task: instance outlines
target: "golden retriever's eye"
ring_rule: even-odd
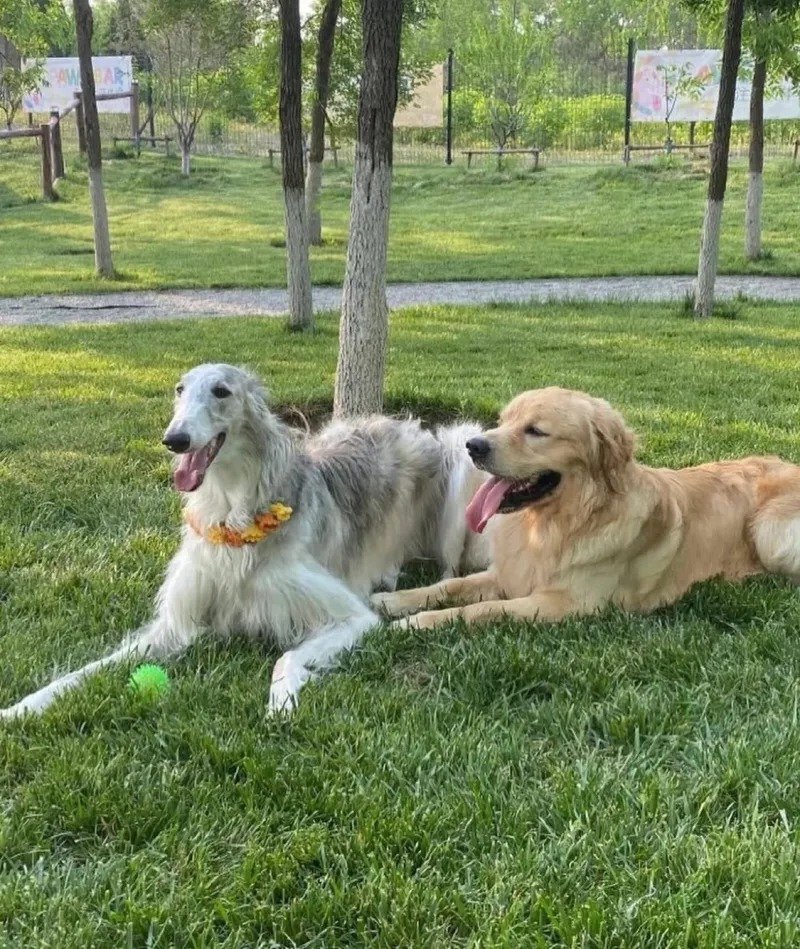
[[[183,384],[178,384],[175,388],[175,392],[176,396],[180,396],[183,392],[184,388]]]
[[[525,434],[535,437],[546,437],[547,433],[546,433],[536,426],[530,425],[525,428]]]
[[[213,395],[217,398],[222,399],[227,397],[231,395],[231,391],[226,387],[222,385],[216,385],[211,390]]]

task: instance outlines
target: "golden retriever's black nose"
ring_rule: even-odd
[[[184,453],[188,451],[190,446],[190,437],[186,434],[182,433],[166,434],[161,442],[172,452],[178,454]]]
[[[481,436],[477,436],[470,439],[466,442],[466,448],[470,456],[473,461],[478,461],[486,459],[491,450],[491,445],[487,438]]]

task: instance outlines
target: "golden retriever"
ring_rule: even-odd
[[[774,457],[753,457],[676,470],[650,468],[635,462],[635,437],[620,414],[606,402],[580,392],[553,387],[519,394],[502,412],[498,426],[466,444],[475,465],[492,475],[474,495],[467,514],[471,529],[481,532],[492,517],[492,567],[484,572],[422,588],[374,596],[373,603],[391,617],[418,613],[401,624],[427,629],[459,617],[470,623],[504,616],[555,621],[572,614],[589,614],[611,604],[630,611],[649,611],[675,601],[699,581],[716,576],[734,580],[761,573],[778,573],[800,581],[800,468]],[[460,605],[446,609],[437,608],[449,601]]]

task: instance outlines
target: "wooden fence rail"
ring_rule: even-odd
[[[66,176],[62,144],[61,123],[71,112],[75,113],[79,151],[81,155],[86,155],[86,140],[84,118],[83,98],[81,91],[76,91],[72,103],[62,112],[55,108],[51,109],[49,123],[14,129],[0,129],[0,140],[22,138],[39,138],[41,143],[42,183],[43,198],[53,201],[56,197],[53,185],[55,181]],[[97,94],[97,101],[105,101],[126,98],[130,100],[130,116],[131,138],[138,150],[142,131],[146,122],[140,126],[139,105],[139,85],[137,80],[132,80],[130,91],[122,93]],[[29,122],[33,123],[30,114]],[[163,139],[168,143],[170,138]]]
[[[40,139],[41,151],[41,177],[43,197],[47,200],[55,200],[56,196],[53,187],[53,171],[51,129],[50,124],[45,123],[38,126],[21,129],[0,130],[0,139],[9,139],[34,137]]]

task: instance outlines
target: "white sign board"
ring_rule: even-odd
[[[635,122],[665,122],[668,116],[670,122],[714,121],[719,90],[722,51],[711,49],[694,50],[639,50],[635,59],[631,119]],[[767,89],[764,104],[764,119],[800,119],[800,98],[787,79],[778,89]],[[733,120],[737,121],[749,121],[749,105],[751,89],[752,63],[743,58],[738,75]]]
[[[75,92],[80,90],[80,76],[79,61],[77,57],[61,57],[44,59],[45,72],[40,88],[26,95],[23,101],[23,109],[29,112],[44,113],[56,108],[62,111],[72,104]],[[132,56],[99,56],[92,59],[96,90],[96,94],[123,93],[130,92],[132,76]],[[97,101],[98,111],[116,113],[129,111],[129,98]]]
[[[419,128],[428,127],[441,128],[443,123],[443,105],[444,67],[441,63],[432,67],[430,78],[425,82],[415,87],[411,101],[403,106],[398,106],[395,114],[394,123],[395,128]]]

